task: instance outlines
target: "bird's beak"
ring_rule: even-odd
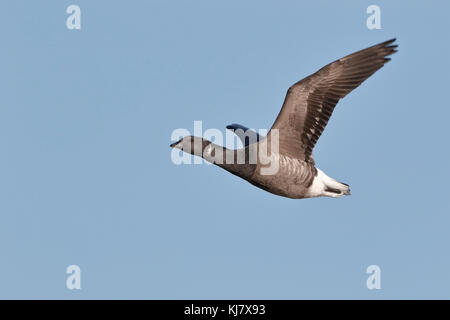
[[[175,143],[170,144],[171,149],[172,148],[176,146],[177,142],[173,142]]]

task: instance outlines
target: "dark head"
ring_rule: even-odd
[[[202,138],[193,136],[185,136],[185,137],[169,145],[172,149],[173,148],[179,149],[185,152],[196,155],[202,157],[203,153],[203,151],[207,146],[211,144],[211,142]]]

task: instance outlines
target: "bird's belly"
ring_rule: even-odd
[[[298,199],[311,197],[309,190],[316,172],[313,166],[297,159],[280,159],[279,164],[279,168],[276,174],[261,174],[260,165],[258,165],[250,182],[256,186],[274,194],[290,198]]]

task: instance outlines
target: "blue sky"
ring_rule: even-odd
[[[404,1],[99,1],[37,1],[11,0],[0,3],[1,64],[0,143],[0,298],[118,299],[225,298],[283,299],[322,298],[361,299],[400,298],[450,298],[449,209],[448,89],[450,61],[448,2]],[[193,129],[194,120],[203,120],[203,128],[221,128],[235,121],[254,128],[269,128],[279,111],[288,87],[332,60],[396,36],[400,47],[392,61],[339,103],[314,152],[317,166],[336,179],[351,184],[352,196],[339,199],[327,198],[292,200],[271,195],[218,168],[206,165],[175,166],[170,159],[170,135],[175,128]],[[75,264],[81,267],[82,290],[66,289],[66,267]],[[66,29],[66,8],[73,3],[81,7],[81,30]],[[366,289],[366,268],[373,263],[381,267],[381,290]],[[381,30],[368,30],[366,8],[373,3],[381,6]]]

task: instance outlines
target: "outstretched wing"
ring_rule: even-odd
[[[259,141],[260,140],[260,136],[255,130],[251,129],[239,124],[233,124],[225,126],[227,129],[232,131],[238,136],[242,143],[244,147],[248,146],[248,145]]]
[[[279,153],[284,154],[310,162],[314,162],[312,155],[313,148],[321,135],[338,101],[353,90],[391,59],[386,57],[394,53],[397,45],[393,45],[395,38],[349,55],[329,64],[313,74],[296,83],[289,88],[281,110],[271,129],[279,129]]]

